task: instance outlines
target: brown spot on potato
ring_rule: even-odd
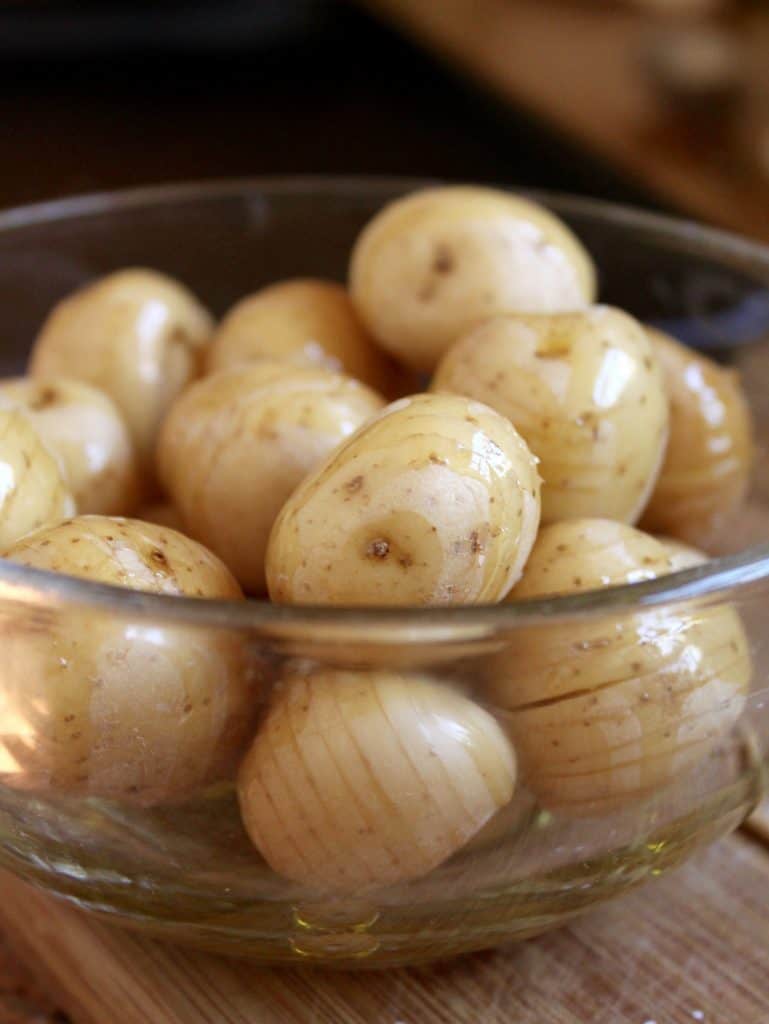
[[[369,543],[366,550],[366,556],[370,558],[383,559],[388,556],[390,549],[390,544],[386,539],[378,538]]]
[[[432,264],[432,268],[435,273],[443,275],[451,273],[455,266],[455,259],[454,255],[447,245],[439,243],[436,247]]]
[[[29,403],[30,410],[35,411],[40,411],[58,402],[59,396],[55,388],[49,386],[41,389],[33,399]]]

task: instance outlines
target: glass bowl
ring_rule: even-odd
[[[742,369],[756,424],[759,455],[748,507],[713,562],[650,582],[552,600],[446,610],[360,610],[274,607],[258,601],[235,604],[139,594],[0,562],[0,863],[36,885],[113,921],[173,939],[268,962],[384,966],[447,956],[532,936],[678,865],[692,852],[738,826],[761,797],[769,739],[766,621],[769,608],[769,484],[763,451],[769,432],[769,249],[696,225],[587,200],[540,195],[582,238],[598,264],[601,297]],[[541,671],[543,659],[578,672],[617,632],[654,667],[620,685],[610,678],[602,688],[623,703],[623,684],[650,703],[666,742],[644,753],[648,731],[629,705],[609,714],[597,691],[572,686],[573,728],[583,729],[588,759],[566,763],[567,792],[534,786],[523,772],[512,800],[466,844],[423,878],[340,892],[296,884],[273,873],[250,843],[241,824],[233,783],[225,779],[176,801],[150,806],[19,786],[19,765],[49,737],[56,700],[36,687],[37,658],[54,656],[57,635],[105,628],[147,644],[225,637],[242,647],[266,694],[287,670],[309,674],[321,667],[425,675],[482,703],[506,729],[511,722],[494,696],[517,671]],[[60,297],[89,278],[126,265],[149,265],[180,277],[219,314],[238,297],[271,280],[296,275],[344,277],[351,244],[360,228],[384,202],[423,183],[408,181],[305,179],[194,184],[64,200],[0,214],[0,294],[3,373],[18,372],[45,313]],[[708,671],[698,667],[715,617],[729,613],[726,604],[741,615],[752,658],[750,693],[698,701],[730,670],[728,652]],[[526,706],[526,746],[553,742],[548,700]],[[675,700],[679,672],[687,676],[689,700]]]

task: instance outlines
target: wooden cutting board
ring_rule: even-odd
[[[769,1014],[769,833],[759,820],[754,830],[723,840],[678,871],[558,931],[507,950],[481,954],[423,969],[352,973],[262,969],[251,964],[169,946],[106,925],[11,878],[0,873],[0,924],[27,965],[42,977],[76,1024],[653,1024],[768,1024]],[[52,1018],[29,1017],[29,1024]]]

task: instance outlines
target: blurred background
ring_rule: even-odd
[[[181,179],[292,173],[361,173],[415,175],[549,187],[679,211],[769,239],[769,4],[761,0],[208,0],[0,0],[0,207],[64,194]]]

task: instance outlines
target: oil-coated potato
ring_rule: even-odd
[[[256,685],[246,668],[240,640],[230,632],[168,623],[152,618],[72,606],[42,626],[26,609],[4,619],[0,671],[0,776],[6,785],[27,790],[82,793],[149,804],[177,798],[231,771],[252,727]],[[84,516],[35,533],[12,546],[5,556],[24,565],[152,593],[237,600],[242,597],[238,584],[220,561],[198,544],[169,529],[120,518]]]
[[[509,422],[484,405],[457,396],[419,395],[393,403],[318,467],[290,497],[273,527],[267,558],[267,577],[270,596],[278,603],[356,605],[438,605],[498,602],[518,579],[536,535],[540,511],[539,480],[535,458]]]
[[[663,372],[671,406],[670,437],[664,462],[642,520],[644,529],[662,532],[707,550],[717,546],[718,539],[731,527],[746,496],[753,459],[753,446],[750,413],[735,372],[719,365],[657,330],[648,329],[650,340]]]
[[[35,428],[45,444],[59,456],[79,514],[97,513],[109,515],[127,514],[134,511],[139,493],[139,477],[133,447],[127,428],[114,402],[102,391],[82,381],[65,378],[42,380],[31,378],[0,379],[0,399],[16,404],[26,410]]]
[[[16,406],[0,400],[0,551],[30,532],[74,515],[76,509],[73,497],[65,480],[63,468],[58,458],[44,443],[27,414]]]
[[[194,384],[173,406],[162,428],[158,450],[159,476],[180,513],[187,531],[218,554],[248,591],[258,593],[265,589],[265,553],[270,530],[280,509],[295,487],[328,453],[385,404],[379,396],[355,380],[324,369],[309,369],[269,360],[221,371]]]
[[[525,781],[546,807],[572,816],[603,814],[634,800],[650,797],[684,770],[702,760],[726,736],[743,709],[751,675],[751,663],[746,636],[736,611],[728,605],[702,606],[689,604],[628,614],[604,614],[581,624],[533,626],[522,630],[506,651],[495,658],[487,697],[492,707],[504,709]],[[577,592],[653,578],[674,569],[666,548],[653,538],[623,524],[602,520],[576,520],[543,527],[519,585],[511,593],[511,600]]]
[[[510,419],[541,461],[543,523],[592,515],[633,522],[641,515],[662,462],[668,430],[668,407],[662,377],[644,329],[631,316],[613,308],[596,306],[578,313],[547,316],[512,316],[495,319],[477,328],[452,347],[437,368],[431,389],[457,393],[485,402]]]
[[[323,890],[349,892],[424,876],[468,842],[513,794],[516,772],[513,751],[495,719],[468,699],[424,676],[320,670],[309,676],[291,673],[278,688],[273,705],[240,769],[238,790],[245,828],[274,871],[299,883]]]
[[[579,309],[594,299],[595,275],[590,257],[565,224],[547,210],[524,198],[488,188],[458,186],[429,189],[411,194],[386,206],[364,229],[354,247],[350,269],[350,293],[366,326],[385,349],[416,370],[431,371],[451,343],[482,321],[503,313],[551,313]]]
[[[238,302],[223,319],[216,331],[207,355],[208,373],[261,359],[286,360],[299,366],[320,367],[348,374],[384,394],[390,394],[396,385],[397,369],[375,344],[364,328],[345,288],[335,282],[316,279],[293,279],[273,284]]]
[[[115,401],[129,428],[141,466],[149,472],[153,465],[154,445],[159,424],[174,398],[199,374],[205,346],[212,330],[212,317],[182,284],[158,272],[142,269],[127,269],[108,275],[61,301],[48,316],[34,345],[29,372],[39,378],[74,376],[100,388]]]

